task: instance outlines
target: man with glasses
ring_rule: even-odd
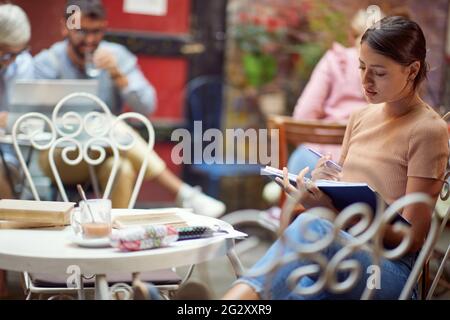
[[[147,116],[156,108],[156,94],[154,89],[144,76],[137,63],[137,58],[122,45],[105,41],[103,39],[107,23],[105,10],[101,0],[68,0],[66,7],[66,15],[62,23],[63,34],[66,39],[53,45],[50,49],[43,51],[35,57],[35,77],[43,79],[88,79],[95,78],[99,80],[99,96],[110,108],[115,115],[121,114],[124,103],[128,105],[135,111]],[[153,179],[172,193],[180,206],[194,209],[195,213],[216,217],[221,216],[225,211],[225,205],[221,202],[206,195],[194,188],[184,183],[170,171],[156,153],[152,152],[149,158],[149,165],[144,179]],[[122,178],[120,182],[115,184],[111,198],[115,207],[126,207],[134,184],[132,177],[138,172],[145,154],[145,141],[139,138],[137,144],[126,153],[126,158],[122,159],[122,167],[120,171]],[[60,169],[63,181],[78,182],[73,180],[73,176],[65,175],[65,171],[71,172],[73,168]],[[40,161],[43,171],[50,174],[49,161]],[[106,185],[107,174],[99,174],[100,185]],[[110,172],[107,163],[100,168],[100,172]],[[83,175],[76,176],[79,181]],[[85,172],[87,178],[89,172]]]
[[[31,33],[29,21],[25,13],[20,7],[9,4],[2,4],[0,7],[0,129],[4,129],[9,125],[12,119],[8,117],[10,93],[13,82],[17,79],[33,78],[33,67],[31,55],[27,51]],[[15,154],[10,145],[0,145],[1,151],[3,154],[3,161],[0,162],[0,198],[13,198],[12,191],[6,180],[3,166],[5,162],[9,165],[17,165]],[[7,296],[6,279],[6,275],[4,271],[0,270],[0,298]]]

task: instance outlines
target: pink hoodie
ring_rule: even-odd
[[[342,122],[346,123],[352,112],[367,105],[367,102],[364,97],[359,70],[359,53],[357,47],[347,48],[335,42],[331,49],[327,51],[316,66],[309,81],[298,100],[294,110],[293,117],[299,120],[305,120],[316,119],[333,122]],[[324,154],[328,153],[332,154],[333,159],[338,160],[340,157],[340,147],[335,146],[315,145],[310,144],[309,146]]]

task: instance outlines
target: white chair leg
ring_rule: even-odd
[[[438,269],[436,276],[435,276],[429,291],[427,295],[426,300],[430,300],[433,296],[434,292],[441,277],[445,267],[446,262],[450,255],[450,246],[449,246]]]
[[[84,288],[83,275],[80,274],[79,280],[79,284],[80,286],[78,290],[78,299],[80,300],[84,300],[86,299],[85,296]]]
[[[107,283],[106,275],[96,275],[95,280],[95,299],[98,300],[108,300],[110,299],[109,294],[108,281]]]
[[[227,256],[233,268],[236,278],[238,278],[244,274],[244,270],[245,270],[241,262],[234,249],[232,249],[228,251]]]

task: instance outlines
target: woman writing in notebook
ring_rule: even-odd
[[[442,186],[448,155],[448,137],[446,124],[435,111],[421,99],[418,93],[419,86],[426,76],[426,40],[419,25],[402,17],[388,17],[382,19],[364,33],[359,54],[361,78],[365,96],[370,105],[353,113],[348,124],[339,164],[344,168],[340,174],[325,164],[326,158],[321,159],[312,174],[313,180],[326,178],[352,182],[365,182],[374,188],[389,205],[406,194],[418,192],[428,194],[435,202]],[[225,299],[358,299],[365,288],[368,275],[364,271],[372,263],[370,255],[361,251],[351,255],[362,265],[362,280],[350,291],[340,295],[326,291],[314,296],[301,296],[289,289],[286,280],[294,270],[309,263],[300,259],[280,267],[272,275],[250,276],[243,277],[225,294]],[[374,297],[378,299],[397,299],[404,286],[429,229],[432,211],[427,204],[417,203],[405,207],[401,215],[411,223],[412,241],[407,255],[397,260],[380,259],[381,284]],[[282,227],[287,238],[299,244],[308,242],[300,231],[304,226],[319,236],[325,236],[332,228],[328,221],[306,213],[298,216],[290,225],[285,217]],[[289,185],[286,174],[283,182],[287,193],[300,192],[300,203],[307,208],[326,207],[336,211],[331,200],[312,183],[305,184],[303,178],[308,171],[307,167],[298,174],[297,189]],[[257,269],[274,263],[274,259],[280,259],[280,251],[285,256],[294,251],[278,240],[253,268]],[[401,235],[388,228],[384,240],[387,245],[396,246],[401,240]],[[340,248],[337,242],[321,253],[330,260]],[[314,284],[314,278],[302,277],[298,285],[303,287]],[[349,233],[342,231],[339,237],[352,238]]]

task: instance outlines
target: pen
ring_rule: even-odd
[[[333,167],[340,172],[342,169],[342,167],[338,164],[335,162],[331,160],[327,160],[326,163],[328,166],[332,166]],[[307,148],[308,150],[309,151],[318,157],[321,158],[323,157],[323,155],[316,151],[310,148]]]

